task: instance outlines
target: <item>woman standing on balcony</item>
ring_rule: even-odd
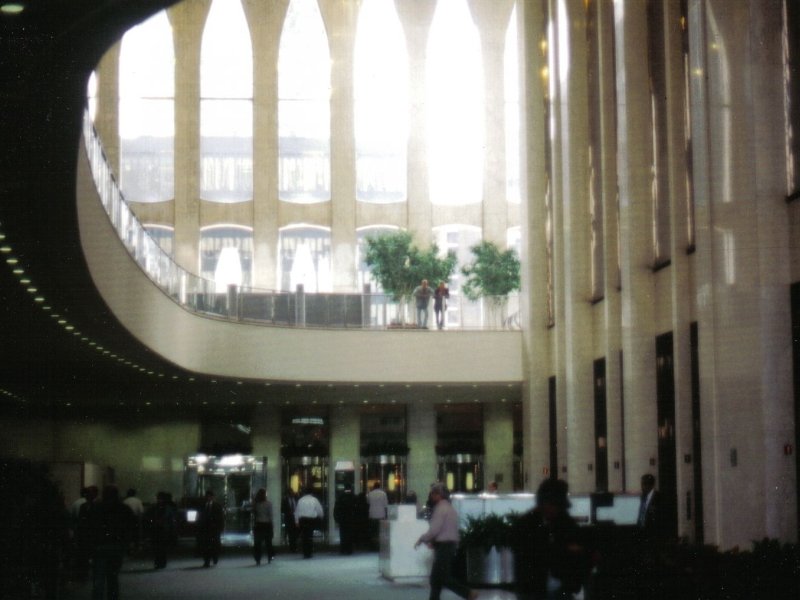
[[[436,319],[436,323],[439,330],[443,329],[444,325],[445,316],[447,308],[447,301],[449,298],[449,290],[444,281],[440,281],[434,292],[434,308]]]

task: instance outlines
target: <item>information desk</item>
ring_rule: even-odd
[[[415,505],[391,505],[388,510],[388,519],[381,521],[380,528],[380,538],[379,569],[382,576],[393,581],[423,580],[428,578],[433,558],[433,553],[427,546],[422,545],[415,549],[414,545],[421,535],[428,531],[428,521],[417,518],[417,510]]]

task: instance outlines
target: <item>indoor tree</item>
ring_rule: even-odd
[[[462,287],[462,291],[467,298],[474,301],[483,298],[487,303],[491,311],[500,316],[502,322],[509,294],[520,289],[520,261],[516,252],[512,249],[502,251],[492,242],[484,240],[470,248],[474,258],[472,262],[462,267],[461,271],[466,279]]]
[[[384,291],[401,304],[401,319],[404,319],[407,304],[415,287],[420,284],[422,279],[427,279],[434,288],[439,280],[447,281],[455,269],[457,260],[454,252],[450,251],[442,257],[436,244],[432,244],[427,250],[422,250],[413,244],[413,235],[407,231],[396,231],[366,238],[365,262],[371,271],[372,275]]]

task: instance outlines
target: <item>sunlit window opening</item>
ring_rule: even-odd
[[[505,39],[504,68],[505,119],[506,191],[507,202],[519,204],[521,200],[520,191],[520,103],[518,29],[517,24],[517,9],[515,5],[510,18]]]
[[[446,326],[458,326],[465,322],[480,322],[480,310],[478,306],[469,302],[461,294],[462,279],[461,268],[473,260],[471,248],[482,240],[482,231],[479,227],[463,225],[448,225],[433,228],[433,240],[437,245],[440,252],[443,256],[449,251],[455,252],[457,259],[456,268],[451,276],[448,284],[450,295],[446,317]]]
[[[240,0],[214,0],[211,6],[203,35],[201,55],[200,194],[202,199],[228,203],[251,200],[253,192],[253,71],[251,38]]]
[[[246,227],[227,225],[204,228],[201,232],[200,241],[200,265],[201,277],[215,282],[216,293],[224,293],[231,284],[246,288],[251,286],[252,274],[253,240],[252,230]]]
[[[161,225],[145,224],[144,227],[147,232],[150,236],[159,246],[165,253],[171,257],[174,256],[174,228]]]
[[[359,12],[358,27],[355,43],[354,74],[357,197],[360,201],[381,203],[406,200],[408,124],[408,58],[402,29],[393,0],[364,0]]]
[[[96,71],[93,71],[90,76],[87,86],[87,105],[91,121],[96,121],[97,107],[97,94],[98,84]]]
[[[372,277],[371,271],[365,261],[365,257],[367,246],[366,240],[370,237],[375,238],[387,233],[391,233],[399,230],[397,226],[381,225],[362,227],[357,230],[356,265],[356,271],[358,290],[363,290],[365,284],[369,284],[371,292],[381,291],[381,288],[377,281]]]
[[[427,120],[430,199],[432,203],[442,205],[460,205],[480,202],[482,198],[485,117],[484,110],[483,71],[479,36],[471,16],[466,0],[439,0],[431,28],[427,52]]]
[[[278,288],[283,291],[293,291],[302,283],[305,292],[328,292],[332,290],[331,267],[331,236],[328,228],[304,225],[286,227],[281,230],[279,236],[279,253]]]
[[[290,0],[280,42],[278,68],[279,199],[299,203],[330,201],[330,55],[326,31],[316,0]]]
[[[127,32],[122,39],[120,54],[119,81],[120,187],[127,200],[141,202],[156,202],[170,200],[174,197],[174,57],[172,31],[166,13],[162,11]]]
[[[515,226],[507,229],[506,242],[507,249],[513,250],[517,253],[517,257],[521,257],[522,243],[522,232],[520,226]]]

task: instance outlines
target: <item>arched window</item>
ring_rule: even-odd
[[[365,264],[366,244],[367,237],[378,237],[384,234],[394,232],[400,229],[396,226],[384,225],[376,225],[361,228],[357,230],[356,265],[356,272],[358,289],[363,290],[363,285],[369,283],[372,292],[380,291],[381,289],[378,283],[371,275],[370,268]]]
[[[330,54],[326,31],[316,0],[290,0],[280,40],[278,67],[279,196],[282,200],[300,203],[330,201]]]
[[[520,102],[518,34],[517,19],[517,8],[515,4],[506,30],[504,61],[505,108],[506,192],[507,201],[513,203],[520,203]]]
[[[201,53],[200,192],[201,199],[227,203],[246,201],[253,198],[253,70],[251,41],[248,27],[240,0],[213,0],[205,26]]]
[[[427,59],[427,120],[430,198],[432,203],[443,205],[460,205],[481,202],[483,181],[484,113],[483,71],[479,36],[465,0],[439,0],[430,31]]]
[[[297,225],[284,228],[279,233],[279,255],[278,288],[283,291],[294,291],[299,284],[303,284],[305,292],[326,292],[332,290],[331,271],[331,239],[330,230],[326,228],[307,225]]]
[[[457,264],[449,283],[450,296],[447,313],[447,325],[454,326],[476,324],[480,323],[480,307],[470,302],[462,296],[461,291],[462,279],[461,268],[473,260],[471,248],[482,240],[482,231],[479,227],[453,224],[433,228],[433,240],[437,245],[441,254],[451,251],[455,252],[457,259]]]
[[[172,30],[165,12],[162,11],[127,32],[122,39],[120,55],[119,78],[120,187],[128,201],[155,202],[170,200],[174,197],[174,55]]]
[[[216,282],[216,293],[224,293],[227,289],[227,285],[234,284],[241,287],[250,287],[252,279],[253,236],[251,228],[231,225],[219,225],[205,228],[201,230],[200,241],[200,267],[201,277]]]
[[[405,40],[393,0],[364,0],[360,10],[355,45],[354,72],[357,197],[360,201],[380,203],[406,200],[408,124],[408,63]]]
[[[172,227],[161,225],[146,224],[144,227],[147,232],[150,236],[168,256],[174,256],[174,228]]]

